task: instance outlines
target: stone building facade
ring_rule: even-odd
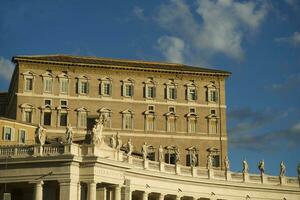
[[[11,118],[31,123],[40,124],[47,128],[47,138],[62,137],[66,127],[70,123],[75,133],[75,140],[82,140],[87,131],[92,126],[94,119],[101,115],[105,115],[107,119],[104,135],[114,135],[118,132],[125,140],[130,138],[135,146],[140,146],[145,141],[155,149],[162,145],[167,148],[169,152],[165,159],[170,163],[174,163],[174,149],[179,148],[180,155],[184,155],[181,161],[184,165],[190,165],[190,149],[197,150],[198,164],[204,167],[208,151],[214,156],[214,167],[221,167],[222,161],[227,154],[226,108],[225,93],[225,80],[230,74],[229,72],[189,66],[178,64],[110,59],[86,57],[55,55],[48,56],[17,56],[12,59],[16,66],[9,89],[8,103],[5,116]],[[157,161],[157,157],[152,153],[152,159]],[[138,154],[141,150],[138,148],[133,151]]]

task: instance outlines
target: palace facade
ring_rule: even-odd
[[[226,105],[225,96],[225,80],[230,76],[229,72],[177,64],[59,55],[45,56],[17,56],[12,59],[15,67],[8,93],[0,93],[0,122],[0,130],[2,134],[0,141],[0,200],[165,200],[300,200],[300,164],[298,167],[299,177],[287,177],[284,162],[280,166],[280,174],[276,176],[268,175],[260,164],[261,174],[250,174],[248,164],[244,161],[243,172],[234,172],[230,170],[230,162],[227,156]]]

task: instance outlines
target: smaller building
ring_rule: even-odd
[[[0,145],[6,145],[27,144],[34,144],[35,142],[35,132],[37,128],[37,125],[29,123],[22,122],[15,120],[2,117],[0,117],[0,129],[2,137],[0,139]]]

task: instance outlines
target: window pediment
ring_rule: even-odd
[[[91,79],[84,75],[80,75],[75,78],[79,79],[83,80],[82,79],[88,80]]]
[[[69,79],[72,77],[66,73],[62,73],[56,76],[60,79]]]
[[[147,110],[143,113],[146,115],[156,115],[155,112],[156,111],[151,110]]]
[[[130,78],[126,78],[128,79],[121,80],[121,82],[126,83],[133,83],[131,84],[135,83],[134,79]]]
[[[121,112],[123,114],[132,114],[133,116],[134,112],[130,109],[127,109]]]
[[[81,107],[76,109],[75,110],[75,111],[80,112],[88,112],[88,111],[85,107]]]
[[[208,114],[210,115],[206,116],[206,118],[211,119],[218,119],[219,117],[218,118],[216,114]]]
[[[187,148],[184,150],[191,151],[198,151],[200,149],[198,147],[192,146]]]
[[[111,113],[113,112],[109,109],[104,107],[101,108],[96,111],[99,113]]]
[[[34,109],[34,106],[33,105],[28,103],[23,103],[25,104],[21,104],[20,107],[20,108],[27,109]]]
[[[175,114],[177,113],[171,111],[164,114],[166,117],[177,117],[179,116]]]
[[[40,75],[44,78],[46,77],[53,78],[56,76],[54,74],[48,71]]]
[[[20,74],[24,75],[22,76],[33,77],[37,75],[35,73],[30,71],[26,71],[26,72]]]
[[[187,118],[192,117],[198,118],[199,117],[196,113],[192,112],[190,112],[186,114],[185,117],[189,117]]]

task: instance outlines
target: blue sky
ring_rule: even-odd
[[[266,173],[278,174],[280,161],[283,160],[287,166],[287,175],[296,175],[296,167],[300,160],[300,90],[300,2],[296,0],[261,1],[203,0],[127,1],[82,1],[78,0],[70,1],[57,0],[41,1],[2,0],[0,6],[0,91],[6,91],[13,68],[10,62],[11,57],[15,55],[42,54],[69,54],[145,60],[176,62],[232,71],[233,75],[227,81],[228,126],[229,144],[229,153],[232,169],[236,171],[241,171],[241,162],[245,157],[249,163],[251,172],[257,172],[257,164],[260,159],[264,159],[266,164]]]

